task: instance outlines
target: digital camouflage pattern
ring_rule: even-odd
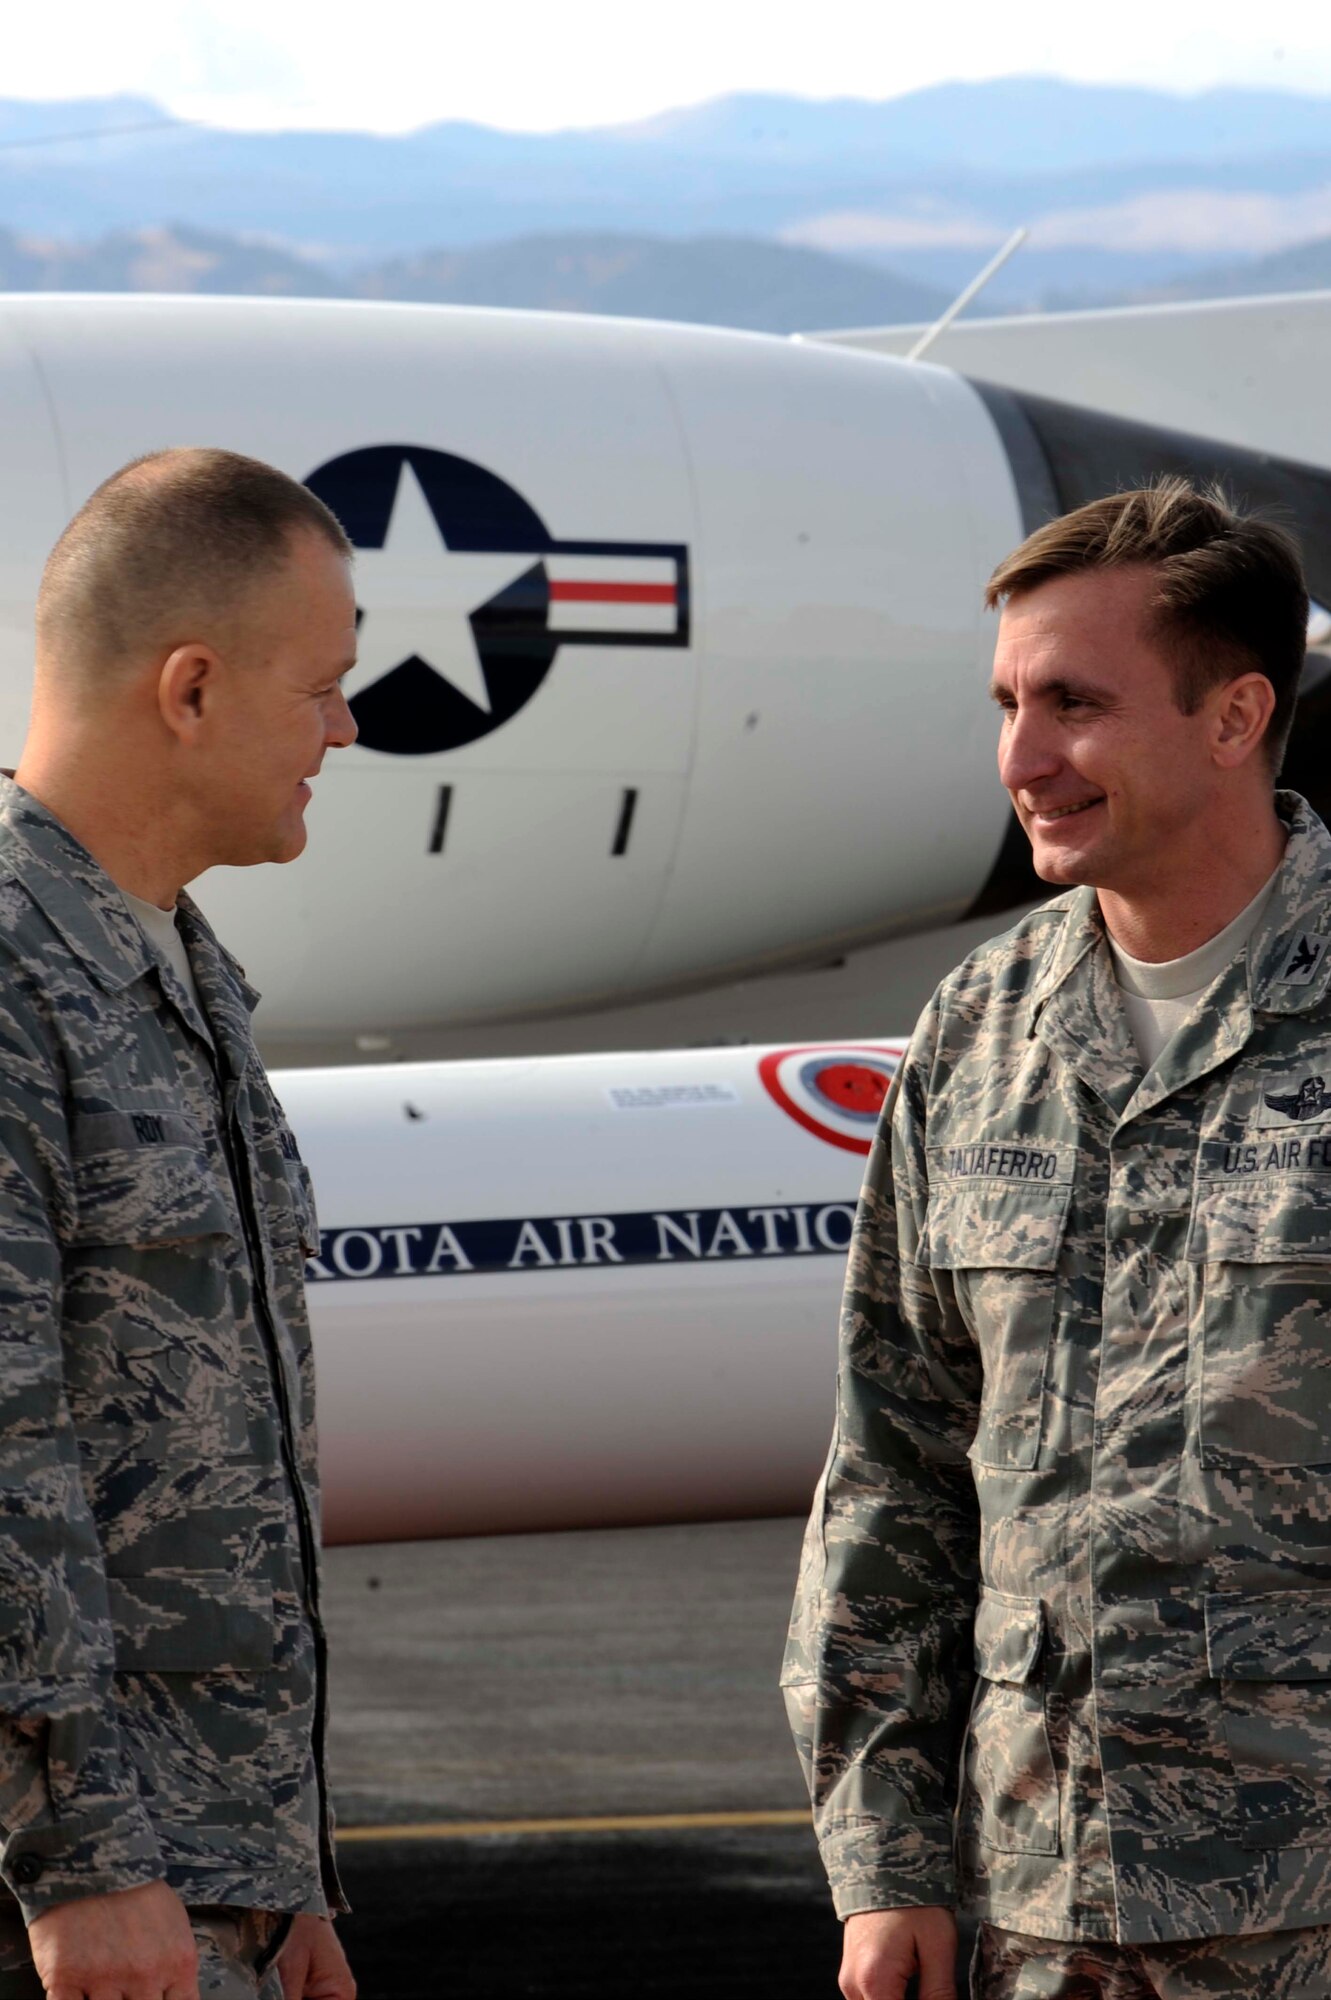
[[[1226,1936],[1151,1946],[1125,1946],[1085,1941],[1063,1941],[1025,1936],[982,1925],[969,1988],[977,2000],[1244,2000],[1324,2000],[1331,1991],[1331,1928],[1323,1926],[1256,1935]]]
[[[1309,1926],[1331,1919],[1331,1098],[1331,838],[1301,799],[1277,795],[1290,839],[1258,929],[1144,1079],[1121,1004],[1093,890],[1059,896],[947,977],[921,1020],[887,1106],[858,1212],[844,1299],[837,1429],[810,1521],[783,1680],[839,1912],[945,1902],[1026,1934],[1137,1943]]]
[[[0,1830],[0,1872],[28,1918],[58,1901],[165,1878],[191,1903],[289,1910],[340,1908],[324,1782],[325,1650],[318,1608],[319,1524],[310,1340],[303,1295],[304,1254],[318,1242],[307,1173],[254,1050],[248,1017],[257,997],[187,898],[180,924],[211,1033],[109,879],[65,829],[10,780],[0,779]]]

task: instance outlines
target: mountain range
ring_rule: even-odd
[[[881,102],[738,94],[628,125],[554,133],[512,133],[454,120],[394,138],[355,132],[235,132],[177,122],[153,100],[128,96],[58,102],[0,101],[0,284],[223,289],[432,298],[659,314],[781,329],[929,316],[967,280],[1016,223],[1029,225],[1030,241],[985,294],[984,310],[1241,288],[1258,270],[1325,271],[1324,239],[1331,238],[1331,102],[1290,92],[1220,90],[1189,97],[1028,77],[938,86]]]
[[[1124,303],[1152,302],[1167,299],[1193,299],[1274,293],[1289,293],[1331,289],[1331,234],[1281,250],[1268,256],[1202,269],[1187,279],[1128,296]]]
[[[119,231],[87,243],[30,239],[0,229],[0,290],[149,291],[308,297],[352,297],[606,313],[709,323],[780,333],[836,324],[882,324],[935,318],[948,302],[946,292],[823,252],[743,238],[665,239],[594,234],[542,236],[379,262],[346,277],[279,246],[182,225]]]

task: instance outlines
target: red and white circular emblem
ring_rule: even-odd
[[[759,1061],[759,1074],[764,1087],[779,1106],[804,1129],[830,1145],[865,1155],[869,1153],[884,1101],[904,1051],[904,1044],[816,1046],[770,1051]]]

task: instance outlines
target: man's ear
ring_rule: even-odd
[[[1221,769],[1236,769],[1245,763],[1257,752],[1270,724],[1276,703],[1274,688],[1265,674],[1251,672],[1235,678],[1216,691],[1212,743],[1213,760]]]
[[[201,643],[191,642],[176,648],[166,657],[159,672],[157,692],[159,711],[168,730],[181,742],[192,738],[204,720],[208,708],[216,693],[222,662],[213,649]]]

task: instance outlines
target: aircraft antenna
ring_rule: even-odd
[[[962,291],[942,315],[917,341],[906,355],[905,360],[918,360],[1009,260],[1029,235],[1029,227],[1018,227],[998,251]]]

